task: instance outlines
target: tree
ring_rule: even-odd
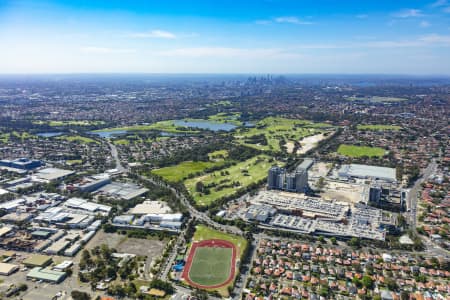
[[[323,189],[325,185],[325,181],[324,177],[320,177],[316,184],[316,186],[318,190],[322,190]]]
[[[195,189],[197,192],[203,192],[204,188],[204,184],[200,181],[199,180],[196,184]]]
[[[394,291],[398,289],[398,286],[395,280],[389,277],[390,278],[386,278],[385,282],[389,290]]]
[[[373,282],[372,278],[368,275],[364,275],[361,280],[362,283],[364,287],[366,287],[368,289],[372,289],[373,287]]]
[[[206,291],[197,289],[193,291],[192,290],[191,295],[199,300],[207,300],[208,298],[208,293]]]
[[[337,240],[336,237],[331,237],[330,240],[333,245],[336,245],[337,244]]]
[[[77,290],[73,290],[71,293],[71,297],[75,300],[91,300],[91,296],[88,293],[79,291]]]
[[[360,240],[358,238],[354,237],[352,237],[348,243],[350,246],[355,247],[360,247]]]

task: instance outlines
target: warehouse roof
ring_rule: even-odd
[[[129,211],[129,213],[138,215],[155,214],[166,214],[171,212],[170,208],[166,203],[158,201],[145,201],[142,203],[137,205]]]
[[[7,275],[13,272],[17,269],[18,269],[18,266],[14,264],[4,263],[0,263],[0,274],[5,274]]]
[[[32,255],[23,261],[23,264],[31,266],[45,266],[51,262],[52,260],[53,259],[49,256],[37,254],[33,255]]]
[[[0,230],[0,237],[1,237],[5,235],[11,231],[12,231],[12,228],[5,226],[3,227],[1,227]]]
[[[62,272],[49,269],[45,269],[38,267],[34,267],[27,275],[27,277],[36,279],[41,280],[53,282],[60,282],[66,276],[65,272]]]
[[[67,170],[55,168],[47,168],[40,170],[35,174],[38,179],[50,181],[56,180],[70,175],[75,174],[75,172],[71,170]]]
[[[383,179],[391,181],[396,181],[396,170],[393,168],[382,167],[366,165],[356,164],[351,164],[349,165],[343,165],[339,171],[339,176],[345,176],[361,178],[366,178]]]

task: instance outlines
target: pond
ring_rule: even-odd
[[[35,134],[38,136],[47,138],[59,136],[63,134],[62,132],[44,132],[40,133]]]
[[[179,126],[197,128],[214,131],[219,131],[221,130],[226,131],[230,131],[236,128],[237,126],[233,124],[227,123],[222,123],[204,120],[193,121],[181,120],[175,120],[174,123],[177,126]]]
[[[110,131],[91,131],[88,133],[96,135],[103,138],[112,138],[121,135],[125,134],[128,132],[125,130],[114,130]]]

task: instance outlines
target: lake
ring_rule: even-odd
[[[45,137],[47,138],[59,136],[63,134],[62,132],[44,132],[42,133],[37,133],[36,135],[41,137]]]
[[[110,138],[125,134],[128,132],[125,130],[113,130],[111,131],[101,131],[97,132],[95,131],[91,131],[88,133],[96,135],[103,138]]]
[[[197,128],[214,131],[219,131],[221,130],[226,131],[230,131],[236,128],[237,126],[233,124],[227,123],[221,123],[203,120],[196,121],[176,120],[175,119],[174,124],[177,126],[188,127]]]

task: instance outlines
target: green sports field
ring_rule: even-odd
[[[230,277],[232,258],[232,248],[226,248],[204,247],[200,247],[195,250],[195,254],[189,272],[189,277],[191,281],[197,284],[207,286],[212,286],[222,284]]]
[[[350,157],[361,157],[365,156],[370,157],[381,157],[385,154],[386,150],[382,148],[376,147],[359,146],[351,145],[347,145],[341,144],[338,149],[337,152],[342,155]]]

